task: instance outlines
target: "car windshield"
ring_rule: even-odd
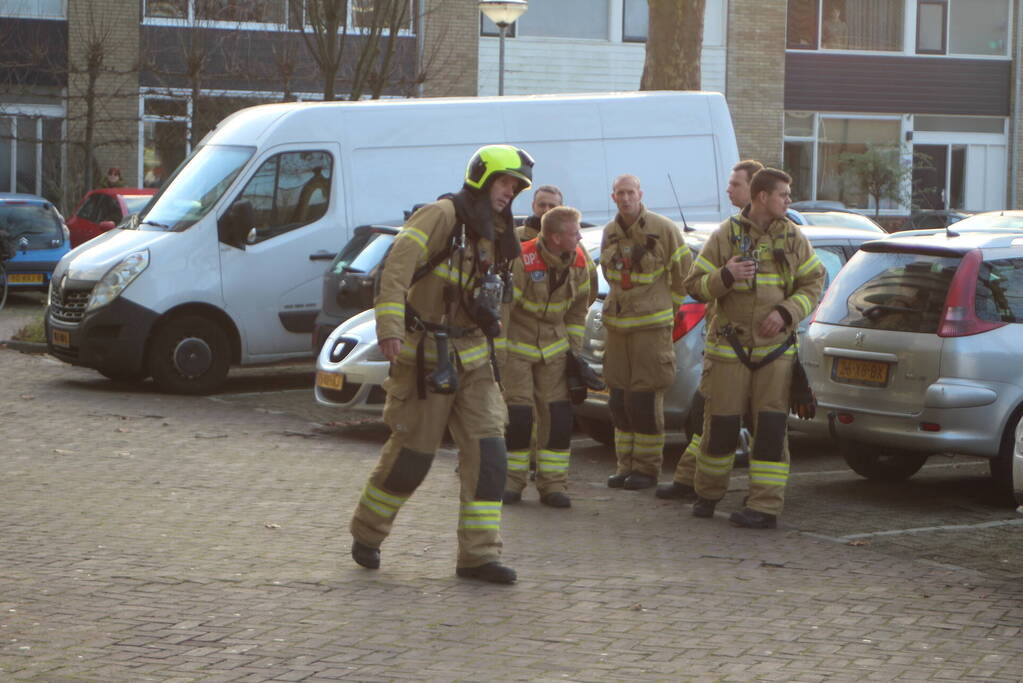
[[[1023,230],[1023,215],[981,214],[970,216],[956,222],[953,231],[981,230],[990,228],[1017,229]]]
[[[62,238],[62,230],[60,222],[54,210],[47,204],[14,200],[0,200],[0,229],[6,232],[9,238],[17,244],[18,239],[25,238],[27,246],[38,248],[51,239]]]
[[[961,260],[959,257],[943,257],[917,254],[862,252],[856,254],[836,278],[817,313],[816,322],[866,328],[925,333],[935,333],[938,327],[951,281]]]
[[[152,195],[124,195],[123,198],[126,205],[128,215],[141,211],[152,198]]]
[[[221,197],[255,151],[253,147],[219,146],[204,146],[197,150],[172,176],[157,196],[155,201],[140,221],[132,221],[129,225],[139,229],[154,230],[181,231],[190,227],[205,215]]]
[[[346,272],[369,272],[381,262],[387,250],[394,240],[395,235],[388,232],[381,232],[373,230],[362,230],[357,232],[337,256],[331,266],[331,271],[336,275],[340,275]]]

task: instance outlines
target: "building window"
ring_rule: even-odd
[[[787,45],[789,49],[828,49],[874,51],[901,51],[903,47],[904,15],[904,0],[788,0]]]
[[[648,35],[649,9],[647,0],[624,0],[623,11],[623,29],[622,38],[623,42],[646,42]]]
[[[62,148],[61,144],[63,125],[61,119],[47,116],[29,115],[0,116],[0,192],[18,192],[43,196],[56,204],[61,205],[64,199],[61,195],[63,172]]]
[[[187,99],[163,97],[145,96],[143,106],[142,133],[142,174],[144,187],[160,187],[166,179],[188,154],[189,148],[189,105]]]
[[[582,39],[609,40],[609,0],[559,0],[553,1],[531,3],[526,13],[517,20],[519,36],[552,37]]]
[[[949,53],[955,54],[1007,56],[1008,44],[1009,0],[950,0],[950,10]]]
[[[66,11],[65,0],[8,0],[0,3],[0,16],[11,17],[45,19],[66,19]]]
[[[412,13],[409,0],[354,0],[351,4],[352,19],[351,25],[359,29],[388,28],[393,24],[397,24],[399,29],[411,30]]]
[[[947,34],[947,3],[943,0],[919,0],[917,12],[917,34],[916,38],[918,54],[945,54]]]
[[[248,22],[281,24],[284,20],[284,0],[196,0],[196,18],[202,20],[232,22]]]

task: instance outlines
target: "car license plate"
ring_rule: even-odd
[[[35,274],[15,273],[7,275],[9,282],[13,284],[42,284],[44,280],[43,274]]]
[[[341,390],[344,382],[344,375],[322,371],[318,371],[316,377],[316,384],[320,387],[333,390]]]
[[[833,367],[832,377],[835,381],[868,386],[883,386],[887,383],[889,368],[889,363],[845,358],[837,358]]]
[[[52,342],[55,346],[70,347],[70,336],[68,332],[60,330],[54,329],[51,332],[51,338]]]

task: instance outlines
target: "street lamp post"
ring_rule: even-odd
[[[504,78],[505,40],[507,28],[528,9],[528,0],[479,0],[479,9],[499,28],[499,74],[498,95],[504,95]]]

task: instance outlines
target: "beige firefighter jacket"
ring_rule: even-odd
[[[602,321],[607,328],[621,333],[663,327],[670,327],[674,324],[675,314],[685,297],[684,281],[692,262],[692,255],[677,226],[668,218],[648,211],[642,207],[638,218],[631,226],[623,226],[620,215],[605,226],[601,248],[600,265],[611,288],[603,306]]]
[[[377,335],[378,340],[395,338],[404,340],[397,362],[415,365],[418,344],[425,332],[406,330],[406,300],[426,322],[451,325],[472,331],[464,335],[453,337],[448,345],[456,354],[463,369],[470,370],[489,361],[489,347],[487,338],[474,323],[463,306],[448,306],[454,314],[445,320],[445,286],[462,284],[463,296],[467,299],[477,279],[473,248],[456,249],[429,273],[410,286],[413,274],[435,254],[448,248],[451,235],[457,224],[455,208],[451,200],[443,199],[423,207],[414,213],[398,234],[384,262],[374,303]],[[424,346],[426,367],[436,363],[436,346],[432,334],[427,334]],[[491,241],[480,239],[480,253],[495,254],[495,248]],[[499,215],[494,215],[494,227],[498,234],[507,228]],[[503,338],[495,341],[497,346],[503,345]]]
[[[722,223],[709,239],[696,259],[686,282],[686,290],[697,300],[715,304],[707,329],[705,355],[716,360],[739,362],[739,357],[724,333],[726,326],[731,325],[734,335],[753,361],[760,360],[787,341],[802,319],[811,313],[820,298],[824,281],[824,269],[812,246],[798,227],[784,218],[773,221],[765,231],[745,217],[747,209]],[[743,234],[749,235],[749,253],[755,254],[758,264],[756,278],[743,281],[732,281],[730,274],[724,275],[724,266],[733,256],[742,255]],[[760,336],[757,331],[762,320],[772,311],[780,308],[787,325],[770,339]],[[785,356],[793,356],[797,350],[792,346],[785,351]]]
[[[596,294],[591,284],[591,273],[595,273],[595,266],[580,246],[564,259],[551,253],[541,237],[522,243],[522,255],[513,265],[514,298],[507,333],[507,352],[534,362],[546,362],[570,350],[577,354],[581,352],[586,314]]]
[[[540,218],[534,215],[530,215],[523,223],[515,228],[516,235],[520,242],[526,242],[539,236],[540,232]]]

